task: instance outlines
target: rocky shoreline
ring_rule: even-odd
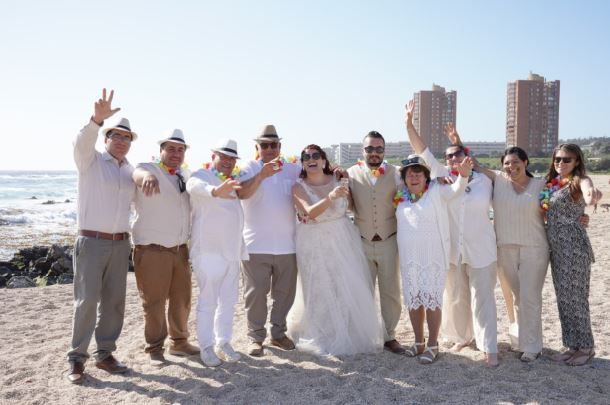
[[[71,284],[73,281],[73,246],[52,244],[51,246],[34,246],[27,248],[21,249],[8,261],[0,261],[0,288],[17,288],[40,287],[57,284]],[[133,271],[133,264],[130,256],[129,271]]]

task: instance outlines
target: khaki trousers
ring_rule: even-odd
[[[457,266],[452,264],[448,272],[443,299],[443,316],[441,328],[441,333],[444,339],[454,343],[465,344],[469,343],[475,338],[478,349],[488,353],[497,353],[497,314],[494,290],[497,280],[496,262],[484,268],[473,268],[466,264],[461,263]]]
[[[545,247],[531,247],[511,245],[498,246],[498,276],[500,283],[512,293],[514,307],[518,328],[510,333],[511,343],[517,343],[517,349],[523,352],[538,353],[542,351],[543,343],[541,314],[542,312],[542,291],[549,262],[549,250]]]
[[[188,330],[188,318],[191,306],[191,270],[189,264],[189,253],[186,245],[169,249],[158,245],[136,245],[134,252],[134,266],[137,285],[143,308],[144,316],[145,353],[163,351],[164,342],[168,335],[168,324],[169,326],[169,335],[173,346],[178,346],[186,341],[189,335]],[[166,318],[166,303],[168,303],[167,322]]]
[[[287,315],[294,301],[296,290],[297,271],[296,254],[275,255],[267,254],[250,254],[248,261],[242,261],[242,267],[244,279],[244,296],[249,338],[253,341],[262,343],[266,337],[267,331],[265,326],[267,319],[267,296],[271,290],[272,305],[270,318],[272,326],[271,331],[272,338],[277,339],[284,337],[287,329],[286,322]]]
[[[395,330],[399,320],[402,308],[401,300],[400,281],[400,274],[398,264],[398,253],[396,235],[394,235],[383,241],[372,242],[362,238],[365,255],[366,255],[374,289],[377,282],[379,286],[379,292],[381,313],[384,324],[384,338],[385,342],[395,339]]]
[[[116,349],[116,341],[121,333],[124,317],[126,286],[126,278],[129,266],[129,256],[132,247],[128,239],[117,241],[97,239],[91,237],[79,236],[75,242],[73,259],[74,269],[74,309],[71,348],[67,355],[69,360],[83,362],[88,358],[88,347],[94,333],[97,345],[97,349],[94,354],[97,360],[101,361],[111,355]]]

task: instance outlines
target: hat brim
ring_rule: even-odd
[[[228,151],[220,149],[214,149],[214,148],[210,150],[215,153],[220,153],[227,156],[233,157],[237,159],[240,159],[240,157],[235,153]]]
[[[119,131],[129,132],[132,136],[132,141],[133,141],[137,140],[138,136],[135,132],[126,130],[126,129],[119,127],[106,127],[108,128],[104,128],[101,130],[101,134],[105,137],[108,132],[114,129],[121,130]]]
[[[190,146],[183,141],[175,139],[171,139],[167,138],[168,139],[165,139],[157,141],[158,145],[162,145],[163,143],[170,142],[183,145],[187,148]]]
[[[265,142],[277,142],[281,141],[282,138],[280,138],[276,136],[261,136],[259,137],[254,139],[254,141],[258,143]]]

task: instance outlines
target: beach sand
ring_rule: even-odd
[[[112,376],[96,368],[91,360],[86,364],[87,378],[83,386],[74,386],[64,380],[63,374],[67,369],[65,358],[70,338],[72,307],[72,285],[63,285],[17,290],[0,289],[0,404],[115,404],[286,403],[425,403],[435,402],[464,403],[610,403],[610,301],[607,296],[610,286],[610,213],[600,208],[595,214],[588,208],[591,219],[588,230],[597,260],[593,266],[590,301],[597,356],[591,363],[583,367],[570,367],[553,363],[547,357],[562,347],[555,297],[549,270],[543,292],[544,303],[543,312],[544,346],[543,357],[531,364],[521,363],[516,352],[509,352],[508,324],[505,306],[499,286],[496,290],[499,325],[500,366],[494,370],[483,366],[484,354],[468,347],[457,355],[444,350],[434,365],[419,365],[416,360],[384,352],[340,358],[322,358],[298,351],[288,352],[268,347],[263,358],[252,358],[244,354],[241,362],[216,368],[205,368],[196,356],[188,359],[168,356],[168,365],[160,369],[150,367],[143,351],[143,325],[142,312],[133,274],[129,274],[125,324],[119,341],[116,356],[132,368],[126,376]],[[234,324],[234,348],[243,352],[247,344],[243,301],[240,297]],[[403,312],[398,331],[398,340],[406,345],[414,341],[407,314]],[[602,203],[610,203],[609,175],[592,177],[605,194]],[[195,299],[189,328],[195,332]],[[193,297],[198,293],[194,286]]]

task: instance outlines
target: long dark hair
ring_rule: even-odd
[[[503,154],[500,159],[503,166],[504,160],[507,155],[513,155],[513,154],[518,156],[519,160],[526,162],[526,171],[525,172],[528,177],[534,177],[527,169],[529,165],[529,159],[527,153],[522,148],[515,146],[505,149],[504,154]]]
[[[569,186],[570,195],[574,201],[579,201],[582,196],[583,196],[580,184],[581,179],[586,177],[586,170],[584,162],[584,156],[579,146],[575,144],[561,144],[556,146],[553,152],[551,161],[549,171],[546,177],[547,182],[556,177],[558,174],[555,168],[554,162],[557,152],[561,151],[569,153],[576,157],[577,163],[572,172],[572,180]]]
[[[299,177],[304,179],[308,177],[303,162],[303,155],[307,149],[313,149],[321,153],[321,158],[325,160],[325,165],[323,168],[323,173],[327,175],[332,175],[333,173],[325,151],[319,146],[315,144],[309,144],[301,151],[301,155],[300,159],[302,167]]]

